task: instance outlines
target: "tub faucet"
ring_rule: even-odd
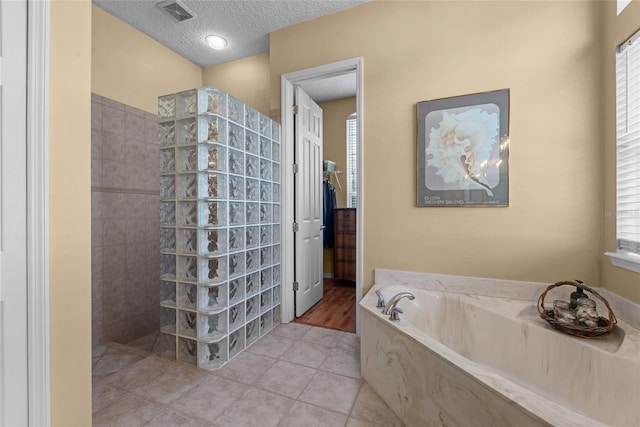
[[[398,321],[399,319],[398,313],[404,312],[399,308],[395,307],[401,299],[406,297],[410,300],[414,300],[415,296],[408,292],[401,292],[396,295],[390,299],[383,309],[382,314],[389,315],[389,319],[394,321]]]
[[[382,293],[378,290],[376,290],[375,293],[377,296],[377,303],[376,308],[384,309],[385,305],[384,297],[383,297]]]

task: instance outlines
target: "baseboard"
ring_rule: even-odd
[[[334,276],[333,273],[323,273],[323,278],[333,279]]]

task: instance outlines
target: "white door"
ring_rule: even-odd
[[[303,314],[323,297],[323,284],[322,261],[323,247],[322,168],[323,149],[322,128],[322,109],[300,88],[295,89],[295,103],[297,107],[297,113],[295,117],[295,149],[294,156],[298,169],[295,175],[295,207],[294,220],[297,225],[297,230],[295,234],[295,281],[298,287],[295,293],[295,311],[297,318]]]
[[[0,206],[0,426],[24,426],[28,424],[27,341],[27,316],[26,207],[26,67],[27,1],[1,0],[0,5]]]

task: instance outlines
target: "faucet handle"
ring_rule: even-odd
[[[398,321],[400,320],[399,315],[399,313],[403,313],[403,310],[397,307],[393,307],[389,312],[389,319],[392,321]]]
[[[384,309],[385,305],[385,302],[382,293],[378,290],[376,290],[375,293],[376,294],[378,299],[377,302],[376,308],[380,308]]]

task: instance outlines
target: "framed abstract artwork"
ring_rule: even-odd
[[[488,92],[419,102],[417,106],[418,129],[417,136],[417,205],[437,207],[462,206],[509,206],[509,89]]]

